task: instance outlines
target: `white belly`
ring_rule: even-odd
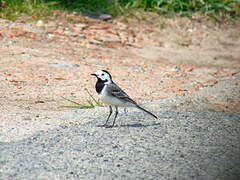
[[[114,106],[125,107],[134,107],[136,106],[132,103],[125,101],[127,102],[122,101],[117,98],[113,96],[109,96],[107,93],[107,91],[105,91],[106,86],[105,85],[104,89],[103,89],[101,94],[99,94],[100,98],[105,104]]]

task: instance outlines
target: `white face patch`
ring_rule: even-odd
[[[97,76],[97,77],[104,81],[108,81],[105,83],[109,82],[112,82],[110,75],[108,73],[101,70],[99,70],[95,73]]]

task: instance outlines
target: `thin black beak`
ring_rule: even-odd
[[[95,74],[91,74],[92,76],[96,76],[97,78],[97,75]]]

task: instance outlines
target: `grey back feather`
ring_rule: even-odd
[[[108,88],[107,87],[108,94],[113,96],[119,99],[122,99],[123,101],[127,101],[129,102],[137,105],[137,103],[128,96],[127,93],[126,93],[118,86],[114,83],[110,83],[112,84],[107,84]]]

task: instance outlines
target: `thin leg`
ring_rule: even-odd
[[[117,118],[118,112],[118,108],[119,107],[115,106],[116,111],[113,123],[112,128],[114,126],[116,118]]]
[[[109,106],[109,114],[107,119],[104,125],[105,126],[106,126],[109,119],[112,113],[112,108],[113,107]]]

